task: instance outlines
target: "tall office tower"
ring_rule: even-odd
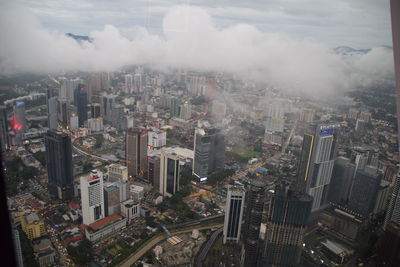
[[[106,122],[111,122],[112,120],[113,111],[115,103],[115,100],[116,96],[114,95],[103,95],[101,98],[101,115]]]
[[[48,128],[51,129],[57,129],[58,124],[57,113],[57,98],[54,94],[54,91],[50,88],[48,88],[47,91],[47,96],[46,100],[47,104]]]
[[[106,89],[109,87],[109,78],[107,73],[91,73],[87,78],[87,92],[88,102],[92,103],[98,101],[100,94],[101,90]]]
[[[58,110],[57,115],[58,113],[58,119],[63,127],[67,127],[69,124],[70,115],[69,108],[69,104],[67,100],[63,99],[59,99],[58,102]]]
[[[196,175],[199,179],[207,177],[211,173],[224,168],[225,152],[225,138],[223,134],[220,129],[212,128],[195,128],[194,147],[193,175]]]
[[[94,103],[90,105],[91,118],[97,118],[101,117],[101,105],[98,103]]]
[[[64,200],[67,199],[71,199],[73,195],[73,177],[72,154],[71,138],[65,133],[54,130],[49,130],[44,137],[46,150],[45,154],[46,160],[48,179],[48,186],[49,192],[52,197]]]
[[[180,110],[180,118],[185,120],[189,120],[192,116],[192,107],[188,101],[186,101],[181,105]]]
[[[133,90],[134,92],[139,93],[143,91],[143,80],[142,73],[140,72],[138,72],[134,74],[134,86]]]
[[[87,91],[83,84],[79,84],[76,91],[75,92],[75,99],[77,107],[77,111],[79,123],[79,127],[83,127],[85,122],[88,118],[87,113],[87,107],[88,103],[87,96]]]
[[[393,45],[394,63],[396,86],[396,95],[397,117],[397,125],[400,125],[400,2],[395,0],[390,0],[391,12],[392,34]],[[385,219],[384,224],[385,229],[391,221],[400,225],[400,174],[399,170],[396,176],[392,193]],[[398,144],[400,144],[400,131],[398,131]]]
[[[1,152],[3,152],[8,149],[10,145],[9,141],[8,132],[8,118],[6,108],[5,106],[0,106],[0,136],[1,148]]]
[[[204,88],[206,85],[206,78],[202,76],[191,76],[188,88],[189,92],[193,95],[201,95],[204,90]]]
[[[390,222],[386,227],[380,247],[378,250],[376,264],[375,266],[396,267],[399,265],[400,259],[400,225],[394,222]]]
[[[73,79],[67,79],[65,78],[61,80],[61,86],[59,96],[59,100],[65,100],[69,103],[75,103],[75,92],[77,88],[78,84],[82,84],[83,82],[83,80],[79,78]]]
[[[327,198],[329,186],[331,180],[334,162],[336,158],[337,143],[340,124],[336,123],[330,124],[319,124],[312,128],[311,132],[304,134],[302,149],[298,168],[297,187],[298,185],[297,191],[306,193],[313,197],[313,201],[312,212],[316,212],[322,208],[327,204]]]
[[[133,91],[134,85],[133,80],[133,76],[130,74],[128,74],[124,76],[125,82],[124,86],[124,90],[125,94],[131,94]]]
[[[311,211],[312,199],[309,195],[292,190],[286,185],[277,185],[267,212],[267,224],[265,245],[262,258],[263,266],[299,266],[303,241]]]
[[[170,113],[171,117],[178,117],[180,116],[181,100],[175,97],[174,96],[171,100]]]
[[[88,225],[105,217],[104,203],[103,180],[103,174],[99,171],[93,170],[88,176],[84,176],[80,178],[81,196],[81,202],[82,212],[83,224]]]
[[[284,115],[285,111],[283,102],[278,100],[271,100],[268,106],[266,116],[266,122],[265,129],[264,142],[268,144],[282,144],[282,135],[284,128]]]
[[[104,186],[104,203],[105,217],[109,216],[116,213],[120,213],[120,201],[121,203],[120,196],[120,189],[117,185],[113,184],[108,184]]]
[[[364,170],[357,170],[350,193],[347,208],[352,211],[361,215],[364,217],[369,217],[372,213],[374,209],[380,186],[382,177],[382,173],[375,168],[371,166],[367,166]]]
[[[223,233],[223,243],[232,242],[239,242],[240,238],[243,214],[244,210],[245,194],[245,189],[241,186],[229,185],[228,190],[225,208],[225,215]]]
[[[343,206],[347,204],[348,199],[352,183],[355,173],[356,169],[356,165],[350,162],[350,159],[343,157],[338,157],[335,161],[328,193],[328,201],[333,203],[338,204]]]
[[[167,148],[163,148],[161,151],[160,164],[160,192],[163,196],[167,196],[169,197],[175,194],[179,189],[180,168],[180,164],[179,157],[176,153]]]
[[[155,191],[160,192],[160,157],[159,155],[155,155],[148,158],[148,181],[152,184]]]
[[[126,156],[128,172],[129,177],[139,176],[143,178],[147,177],[147,171],[148,165],[147,154],[148,134],[146,129],[140,128],[132,128],[127,130],[126,137]]]
[[[251,183],[249,190],[246,195],[246,209],[244,229],[244,245],[245,251],[244,266],[257,266],[258,261],[259,257],[259,238],[261,223],[265,200],[266,198],[265,193],[266,183],[260,180],[256,180]]]
[[[28,130],[27,126],[25,110],[25,102],[21,101],[18,101],[14,106],[14,123],[16,127],[17,125],[17,130],[21,132],[25,132]]]

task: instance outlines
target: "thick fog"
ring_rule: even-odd
[[[0,74],[9,74],[30,72],[35,73],[55,73],[63,71],[112,71],[133,65],[146,65],[161,68],[183,68],[187,70],[222,71],[238,74],[288,90],[295,90],[309,94],[330,92],[335,93],[345,91],[361,85],[366,86],[376,83],[393,82],[393,62],[391,49],[380,47],[374,48],[366,54],[345,56],[334,53],[331,49],[315,40],[297,39],[274,33],[263,32],[251,25],[241,24],[223,28],[216,26],[211,15],[204,9],[191,6],[180,6],[172,7],[163,18],[162,29],[163,33],[159,35],[151,34],[144,28],[137,26],[134,40],[124,37],[118,29],[111,25],[105,25],[103,30],[90,32],[91,42],[79,42],[59,32],[51,32],[42,26],[39,21],[29,10],[14,4],[3,3],[0,9]]]

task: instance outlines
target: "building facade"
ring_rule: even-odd
[[[244,210],[245,196],[245,189],[241,186],[235,186],[229,185],[228,190],[225,208],[225,215],[223,233],[223,243],[232,242],[239,242],[240,238],[243,214]]]
[[[164,196],[171,196],[179,190],[180,166],[179,156],[175,152],[171,151],[167,148],[161,149],[160,166],[160,193]]]
[[[148,135],[147,130],[140,128],[132,128],[128,130],[126,136],[126,156],[128,172],[128,177],[130,178],[136,176],[140,176],[143,178],[147,177],[147,170],[148,166],[147,153]]]
[[[71,199],[73,195],[73,177],[72,154],[71,138],[65,133],[53,130],[49,130],[46,134],[44,138],[46,150],[45,153],[48,181],[48,186],[49,192],[52,197],[64,200],[67,199]]]
[[[87,176],[82,176],[80,180],[81,194],[81,202],[82,212],[83,224],[89,225],[105,217],[104,197],[103,186],[103,174],[99,171],[94,170]]]

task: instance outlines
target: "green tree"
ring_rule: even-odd
[[[79,266],[84,266],[88,264],[91,260],[92,259],[92,255],[91,251],[92,245],[90,241],[86,239],[85,239],[80,242],[78,246],[74,247],[72,246],[68,246],[67,249],[68,254],[72,257],[73,261]]]
[[[33,154],[33,155],[43,166],[47,166],[46,165],[45,153],[41,151],[39,151]]]

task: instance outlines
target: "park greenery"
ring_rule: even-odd
[[[91,261],[92,257],[92,253],[91,251],[92,245],[90,241],[86,239],[85,239],[80,242],[78,246],[75,247],[71,245],[67,247],[67,251],[75,263],[79,266],[85,266]]]

